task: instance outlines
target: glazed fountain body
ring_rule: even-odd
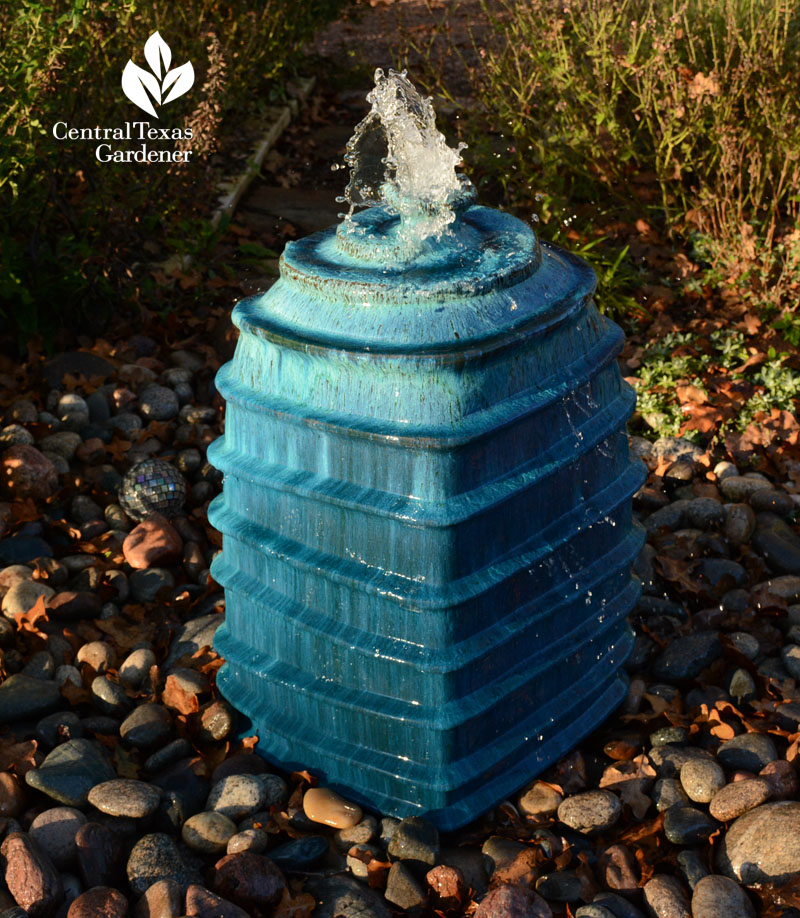
[[[643,480],[643,468],[630,460],[625,427],[635,399],[615,365],[623,333],[598,313],[592,301],[596,278],[583,260],[538,241],[529,227],[507,214],[476,205],[466,186],[448,198],[453,215],[443,232],[409,241],[402,214],[386,203],[361,211],[338,226],[286,245],[279,279],[266,294],[241,301],[233,315],[241,334],[233,360],[219,372],[217,385],[227,402],[225,435],[210,448],[210,459],[225,475],[223,494],[213,503],[209,517],[225,538],[211,572],[226,590],[226,620],[215,642],[226,663],[219,675],[220,689],[259,734],[256,750],[285,769],[309,768],[326,784],[369,806],[397,816],[425,815],[446,830],[462,825],[503,799],[564,753],[611,712],[627,690],[620,668],[633,644],[626,618],[638,594],[629,568],[644,539],[631,517],[631,496]]]

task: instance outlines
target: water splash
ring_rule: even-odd
[[[471,186],[470,180],[456,172],[465,143],[451,149],[435,124],[435,112],[430,98],[422,98],[404,72],[389,70],[388,75],[380,68],[375,71],[375,86],[366,97],[372,106],[369,113],[357,126],[348,144],[345,160],[350,168],[350,178],[343,198],[336,199],[350,204],[350,211],[345,217],[346,232],[359,233],[359,228],[352,219],[357,208],[383,205],[388,212],[399,216],[398,240],[412,250],[429,238],[437,240],[446,232],[455,219],[453,205]]]

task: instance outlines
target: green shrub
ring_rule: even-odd
[[[509,153],[497,161],[511,204],[528,205],[533,190],[549,193],[556,213],[578,203],[616,200],[620,213],[629,218],[644,215],[677,234],[698,233],[713,240],[713,262],[765,275],[759,282],[772,288],[771,298],[780,300],[800,278],[800,269],[776,244],[800,223],[800,98],[797,87],[800,52],[800,4],[792,0],[542,0],[536,3],[484,0],[490,27],[474,75],[482,106],[511,142]]]
[[[125,98],[119,84],[127,59],[143,64],[143,44],[156,29],[171,47],[176,65],[191,60],[196,71],[193,91],[159,111],[158,127],[193,126],[198,152],[215,150],[223,134],[245,115],[252,116],[282,92],[282,78],[303,40],[339,9],[343,0],[224,0],[157,0],[144,6],[134,0],[23,0],[0,6],[0,81],[4,102],[0,112],[0,247],[0,318],[23,336],[99,318],[138,299],[137,266],[163,255],[169,227],[201,212],[212,192],[207,157],[180,167],[97,163],[92,143],[57,142],[52,135],[53,123],[63,120],[76,127],[115,126],[148,117]]]

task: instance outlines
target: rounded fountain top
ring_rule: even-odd
[[[464,144],[451,149],[437,128],[431,99],[422,99],[404,73],[376,71],[376,85],[367,97],[372,109],[356,128],[345,155],[351,172],[344,198],[351,205],[341,224],[287,244],[280,262],[280,281],[265,294],[240,303],[233,317],[238,325],[301,347],[336,347],[351,351],[402,351],[424,353],[480,347],[563,318],[594,290],[594,274],[579,260],[539,242],[530,225],[505,212],[477,205],[473,184],[456,171]]]

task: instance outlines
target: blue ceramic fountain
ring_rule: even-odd
[[[618,705],[627,689],[620,668],[633,644],[626,618],[638,594],[629,568],[644,539],[631,517],[631,496],[643,481],[643,467],[630,459],[624,426],[635,402],[615,363],[623,334],[592,305],[596,276],[580,258],[538,241],[530,227],[509,215],[477,205],[471,185],[454,171],[460,157],[435,128],[433,110],[402,74],[378,72],[371,111],[349,144],[351,210],[340,225],[286,245],[278,280],[267,293],[241,301],[232,315],[241,333],[234,358],[218,374],[217,385],[227,401],[226,432],[208,453],[226,479],[209,517],[225,538],[212,574],[226,588],[226,620],[215,641],[226,662],[218,677],[221,690],[260,736],[256,750],[285,769],[307,768],[352,799],[389,814],[426,816],[445,829],[458,828],[504,798],[572,747]]]

